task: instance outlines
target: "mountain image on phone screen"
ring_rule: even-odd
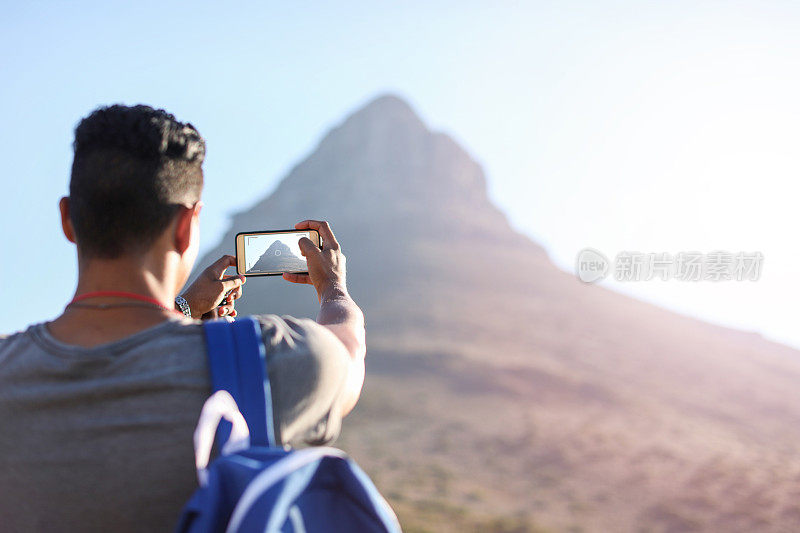
[[[251,274],[285,272],[307,272],[307,264],[305,259],[301,254],[298,244],[299,238],[308,237],[308,232],[301,233],[262,235],[250,235],[245,237],[245,263],[246,267],[245,274]]]

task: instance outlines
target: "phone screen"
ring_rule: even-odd
[[[296,232],[271,233],[243,235],[243,246],[245,275],[260,274],[270,274],[286,272],[307,272],[307,263],[300,251],[298,243],[302,237],[311,238],[310,231],[298,231]]]

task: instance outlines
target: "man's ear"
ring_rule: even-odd
[[[194,234],[198,227],[196,223],[198,220],[202,204],[199,202],[190,207],[180,206],[176,217],[174,246],[181,255],[190,247],[193,238],[198,238]]]
[[[76,243],[75,234],[70,215],[69,197],[62,197],[59,202],[59,207],[61,219],[62,230],[66,238],[71,242]]]

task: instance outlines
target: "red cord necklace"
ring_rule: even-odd
[[[163,310],[170,311],[183,316],[182,313],[173,308],[166,307],[154,298],[134,293],[119,291],[95,291],[76,296],[67,305],[68,307],[73,304],[91,298],[105,297],[122,298],[136,300],[156,307]],[[104,309],[121,306],[119,304],[98,304],[91,306],[100,309]]]

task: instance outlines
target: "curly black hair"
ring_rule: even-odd
[[[205,141],[190,123],[182,123],[166,111],[143,105],[132,106],[114,105],[99,108],[81,121],[75,129],[74,154],[70,184],[70,218],[74,227],[79,250],[86,257],[116,258],[126,254],[142,253],[169,227],[179,205],[190,205],[199,201],[203,183],[202,164],[205,154]]]

